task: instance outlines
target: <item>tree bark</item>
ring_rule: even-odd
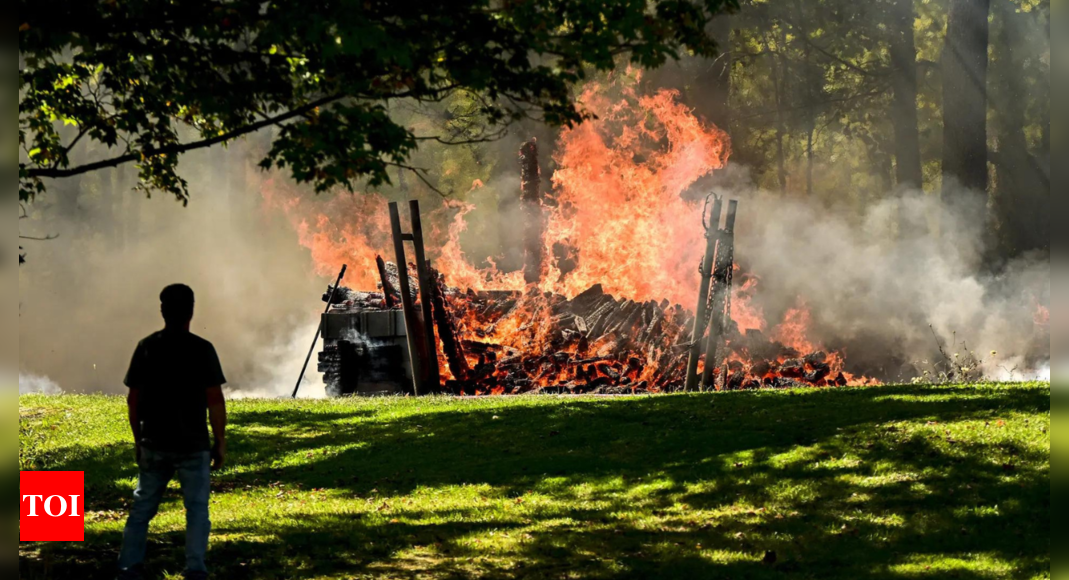
[[[890,53],[892,64],[892,80],[894,95],[892,113],[895,137],[896,177],[898,188],[923,188],[923,174],[920,147],[919,127],[917,103],[918,87],[917,54],[914,29],[915,23],[914,0],[892,0],[889,29],[891,34]]]
[[[987,120],[988,100],[987,90],[990,0],[951,0],[943,62],[944,80],[944,120],[943,187],[944,199],[965,202],[981,216],[987,200],[988,178]]]
[[[717,43],[719,51],[709,70],[710,102],[708,120],[730,136],[731,132],[730,128],[732,115],[730,101],[732,86],[732,81],[731,77],[733,65],[732,44],[732,15],[724,13],[715,17],[710,26],[710,34]]]
[[[803,74],[806,118],[805,122],[806,138],[806,197],[811,197],[814,192],[814,140],[819,111],[818,102],[823,91],[823,75],[816,72],[812,57],[812,47],[809,30],[806,24],[806,15],[802,6],[801,0],[795,0],[795,11],[800,31],[803,37],[802,47],[804,63]]]
[[[997,228],[998,251],[994,258],[1001,263],[1028,251],[1049,247],[1049,180],[1045,176],[1041,161],[1030,153],[1024,127],[1028,124],[1026,108],[1030,91],[1023,77],[1028,66],[1020,50],[1025,44],[1023,33],[1024,23],[1011,5],[999,4],[996,10],[999,26],[997,59],[993,67],[993,73],[998,80],[995,102],[998,143],[995,167],[994,209]]]
[[[777,180],[781,192],[786,193],[788,184],[786,162],[785,140],[787,136],[784,99],[786,76],[784,72],[785,68],[782,62],[782,56],[778,50],[782,50],[782,41],[777,49],[773,50],[773,43],[768,40],[767,45],[771,53],[772,64],[772,77],[776,107],[776,144],[777,166]]]

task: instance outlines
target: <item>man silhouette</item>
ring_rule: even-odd
[[[211,343],[192,334],[189,329],[194,310],[194,292],[185,285],[172,285],[162,291],[160,298],[165,329],[140,341],[134,354],[125,382],[129,389],[128,402],[129,421],[134,437],[139,478],[124,535],[119,567],[121,580],[142,579],[149,524],[156,514],[169,482],[176,476],[181,485],[186,513],[186,578],[191,580],[207,579],[206,557],[210,532],[209,506],[210,488],[210,471],[222,469],[226,456],[226,406],[222,390],[225,380],[216,351]],[[209,418],[214,436],[214,446],[209,439],[206,414]]]

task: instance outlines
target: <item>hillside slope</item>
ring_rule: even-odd
[[[212,563],[216,577],[228,579],[469,578],[1050,578],[1050,385],[1045,383],[1010,386],[898,387],[611,398],[390,399],[330,401],[236,401],[231,406],[230,467],[214,481]],[[21,579],[110,579],[136,474],[122,399],[76,396],[20,398],[20,469],[86,471],[87,541],[83,544],[19,544]],[[184,519],[178,494],[171,492],[152,531],[150,572],[164,578],[181,571]]]

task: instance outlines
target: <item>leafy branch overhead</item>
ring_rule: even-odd
[[[572,125],[590,116],[574,103],[572,89],[591,70],[610,70],[622,56],[638,66],[654,68],[687,52],[713,56],[717,47],[705,31],[713,14],[738,8],[738,0],[449,0],[416,3],[387,0],[139,0],[92,2],[20,0],[20,200],[29,200],[46,189],[43,179],[70,177],[133,161],[139,169],[142,187],[172,194],[187,203],[187,184],[176,171],[181,153],[220,144],[271,126],[278,132],[262,166],[288,168],[297,181],[314,183],[317,192],[366,180],[372,187],[389,181],[389,167],[409,168],[406,162],[422,140],[452,141],[452,136],[418,135],[391,119],[390,101],[440,102],[459,94],[475,95],[480,119],[489,128],[534,116],[554,125]],[[87,142],[96,142],[94,158],[84,162],[71,152]]]

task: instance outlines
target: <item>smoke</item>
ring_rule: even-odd
[[[237,398],[274,398],[290,396],[294,389],[303,364],[318,326],[318,321],[297,328],[287,336],[283,335],[277,343],[265,347],[257,358],[263,366],[258,375],[263,378],[255,382],[250,386],[244,386],[232,394]],[[317,356],[314,352],[312,358],[301,382],[298,394],[300,398],[320,399],[326,397],[326,389],[322,376],[317,369]],[[321,345],[317,346],[317,352]]]
[[[983,248],[984,223],[977,208],[952,207],[934,196],[914,191],[891,195],[859,210],[853,204],[829,205],[806,198],[789,198],[753,189],[744,169],[733,167],[714,178],[710,186],[741,200],[736,256],[744,270],[762,277],[755,300],[771,322],[801,301],[811,310],[813,321],[810,338],[833,350],[845,350],[849,369],[888,381],[907,380],[940,363],[939,345],[956,354],[966,349],[982,360],[987,369],[1013,369],[1000,374],[1009,381],[1011,373],[1019,380],[1049,373],[1050,348],[1049,329],[1037,322],[1037,312],[1050,301],[1050,271],[1047,257],[1024,257],[996,274],[979,274]]]
[[[1025,375],[1025,380],[1030,380],[1046,382],[1051,382],[1051,366],[1049,361],[1037,365],[1031,375]]]
[[[62,392],[59,386],[49,378],[35,375],[29,375],[19,374],[19,395],[32,394],[37,394],[54,395]]]
[[[23,234],[59,236],[54,240],[28,243],[28,262],[19,269],[18,363],[21,376],[47,376],[66,392],[121,393],[128,362],[138,341],[163,326],[159,311],[158,292],[169,283],[186,283],[196,291],[196,311],[191,330],[215,344],[232,392],[274,396],[290,394],[312,340],[322,305],[319,298],[329,282],[315,275],[309,255],[297,242],[297,234],[277,213],[264,211],[259,190],[265,176],[255,168],[255,142],[184,156],[181,173],[190,181],[191,202],[187,208],[164,196],[146,197],[132,190],[136,182],[132,168],[91,174],[82,179],[50,182],[48,194],[30,207],[30,218],[19,223]],[[315,381],[317,375],[314,357],[306,381]],[[315,386],[306,384],[304,393],[314,392]]]
[[[18,323],[20,383],[77,392],[121,393],[124,372],[137,341],[159,328],[158,293],[166,285],[179,282],[191,285],[198,295],[193,331],[216,344],[233,396],[287,397],[292,391],[319,321],[320,297],[337,265],[322,266],[335,257],[355,267],[349,247],[379,216],[360,203],[309,202],[305,191],[292,200],[261,195],[266,177],[255,168],[257,142],[183,157],[182,172],[190,180],[191,204],[185,209],[170,199],[135,195],[130,171],[99,172],[80,180],[51,183],[49,194],[31,208],[31,218],[20,224],[27,234],[59,234],[59,239],[29,245],[29,263],[19,269],[20,318]],[[743,166],[731,164],[683,192],[695,211],[669,216],[673,260],[692,253],[685,233],[699,228],[701,198],[712,190],[740,200],[736,256],[744,271],[761,277],[751,305],[762,311],[771,329],[792,309],[804,304],[812,316],[809,340],[846,355],[847,370],[889,381],[908,380],[939,363],[939,348],[977,353],[990,377],[1017,380],[1049,375],[1050,330],[1037,320],[1037,311],[1050,303],[1049,262],[1045,257],[1024,257],[997,274],[979,274],[984,246],[981,208],[952,207],[923,192],[904,192],[882,198],[836,202],[761,191]],[[485,185],[461,196],[474,207],[458,237],[466,259],[477,268],[502,257],[503,244],[521,221],[515,209],[499,207],[499,201],[517,192],[516,139],[489,147],[484,157],[498,160]],[[300,391],[302,396],[324,396],[325,390],[313,356]],[[296,200],[328,213],[328,223],[307,223],[310,217],[278,210]],[[337,255],[314,257],[302,243],[308,234],[318,234]],[[440,239],[451,223],[431,221],[426,210],[431,239]],[[627,219],[627,207],[612,207],[602,219]],[[542,160],[554,159],[552,141],[542,138]],[[354,271],[348,280],[374,280],[374,274]],[[543,168],[543,188],[552,188],[551,174]],[[379,253],[389,248],[383,240],[372,244]],[[441,248],[428,248],[438,261]]]

